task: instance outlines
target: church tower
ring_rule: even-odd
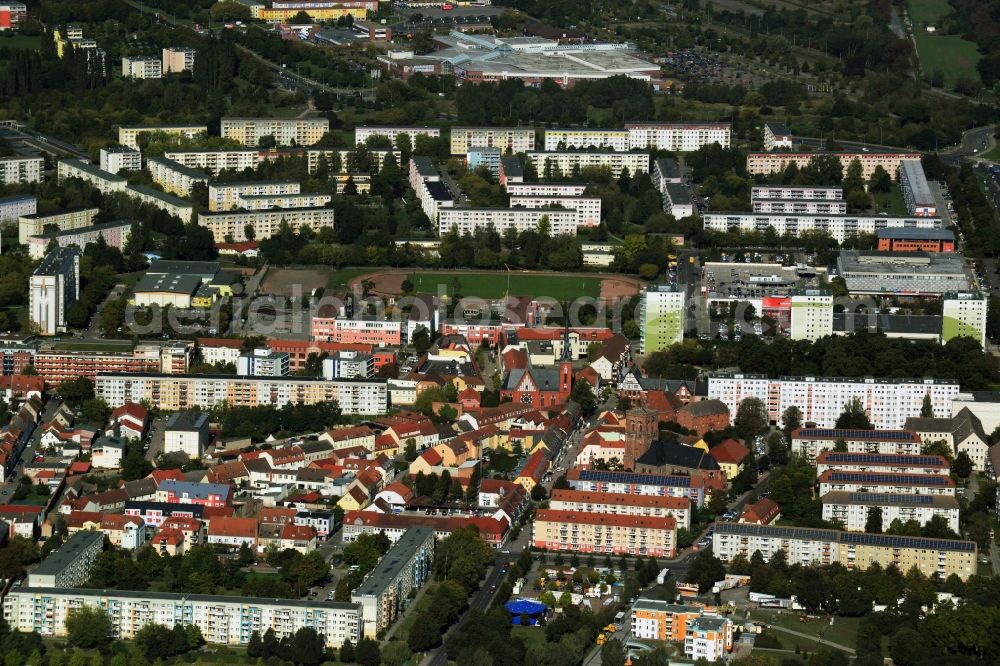
[[[637,407],[626,411],[625,424],[625,458],[623,462],[625,469],[634,471],[636,460],[647,451],[651,443],[658,435],[658,422],[656,412]]]

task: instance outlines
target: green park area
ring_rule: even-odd
[[[897,216],[906,216],[908,213],[902,193],[898,185],[894,184],[889,192],[878,192],[872,193],[873,203],[873,210],[877,213],[884,213]]]
[[[947,0],[909,0],[908,5],[909,14],[914,26],[921,28],[925,25],[935,25],[944,17],[953,11]]]
[[[938,36],[921,32],[922,29],[915,28],[915,38],[922,69],[926,76],[930,76],[939,71],[944,75],[945,87],[953,87],[957,81],[963,78],[979,79],[976,65],[980,58],[976,44],[957,35],[946,35]]]
[[[755,622],[786,629],[852,649],[856,648],[859,618],[835,617],[832,626],[828,617],[807,617],[797,612],[758,609],[752,612],[751,619]],[[772,628],[767,632],[778,639],[784,649],[794,650],[797,646],[803,650],[813,652],[824,646],[816,641]]]
[[[595,298],[599,297],[601,288],[601,279],[596,277],[586,277],[551,274],[519,274],[417,272],[407,275],[417,292],[429,292],[436,293],[439,285],[443,286],[449,294],[458,293],[466,297],[501,298],[506,294],[515,295],[529,295],[535,297],[548,297],[558,300],[569,300],[582,296]]]

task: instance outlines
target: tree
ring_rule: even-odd
[[[687,577],[689,581],[697,583],[699,587],[699,592],[703,593],[709,590],[715,582],[723,579],[725,575],[725,568],[722,562],[712,554],[712,550],[703,550],[697,555],[692,564]]]
[[[788,447],[785,440],[785,436],[780,432],[772,432],[767,439],[767,453],[768,459],[772,465],[783,465],[788,463],[790,456]]]
[[[98,648],[108,644],[112,628],[112,624],[106,613],[100,607],[82,606],[69,612],[66,622],[69,641],[72,645],[86,649]]]
[[[768,424],[767,410],[764,404],[759,398],[749,397],[740,402],[734,422],[734,426],[742,439],[749,442],[758,434],[767,428]]]
[[[417,355],[419,356],[424,354],[430,346],[431,342],[429,333],[426,328],[420,327],[413,333],[412,342]]]
[[[968,478],[973,470],[973,464],[970,457],[966,451],[960,451],[956,457],[952,468],[956,475],[961,478]]]
[[[838,429],[856,429],[873,430],[874,426],[869,419],[867,413],[863,404],[859,397],[854,397],[849,402],[844,405],[844,410],[837,420],[835,426]]]
[[[287,657],[296,664],[303,666],[318,666],[324,661],[325,653],[325,644],[323,639],[313,628],[303,627],[298,630],[291,639]]]
[[[711,511],[717,515],[724,514],[728,507],[727,500],[727,496],[725,492],[720,490],[716,490],[718,491],[712,492],[708,507]]]
[[[259,658],[264,656],[263,645],[259,631],[253,631],[247,645],[247,656],[251,658]]]
[[[782,412],[782,419],[783,429],[788,435],[794,430],[800,428],[802,424],[802,411],[797,405],[791,405]]]
[[[931,400],[930,394],[929,392],[924,396],[920,414],[920,418],[934,418],[933,406]]]
[[[340,662],[351,663],[355,661],[355,651],[354,646],[349,639],[345,639],[340,648],[339,655]]]
[[[579,379],[574,382],[571,394],[570,399],[579,404],[584,415],[591,415],[596,409],[596,398],[594,395],[593,390],[589,382]]]
[[[844,453],[848,452],[848,446],[846,440],[839,438],[835,441],[833,451],[840,453]]]
[[[365,637],[360,639],[355,649],[355,661],[362,666],[379,666],[381,659],[379,644],[377,641]]]
[[[865,527],[865,533],[880,534],[883,530],[883,520],[881,507],[877,506],[873,506],[868,509]]]
[[[404,457],[407,462],[413,462],[416,458],[418,454],[416,448],[416,442],[414,438],[408,438],[406,441],[404,451]]]

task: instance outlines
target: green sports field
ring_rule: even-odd
[[[925,24],[932,25],[936,25],[941,19],[952,12],[952,8],[946,0],[909,0],[907,4],[910,17],[915,27],[920,28]]]
[[[599,298],[602,279],[594,277],[579,277],[560,275],[547,275],[511,273],[508,277],[507,273],[459,273],[415,272],[407,276],[414,286],[417,292],[429,292],[436,293],[439,285],[443,285],[449,294],[456,291],[464,296],[487,298],[499,298],[508,293],[512,295],[526,295],[534,297],[548,297],[558,300],[567,300],[582,296]]]
[[[915,36],[918,53],[923,71],[928,76],[939,70],[944,74],[946,87],[952,87],[961,77],[970,77],[975,80],[979,79],[976,65],[981,57],[975,44],[956,35],[938,36],[922,34],[917,30]]]

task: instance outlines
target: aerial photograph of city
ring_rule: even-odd
[[[998,666],[1000,654],[1000,0],[0,0],[0,666]]]

